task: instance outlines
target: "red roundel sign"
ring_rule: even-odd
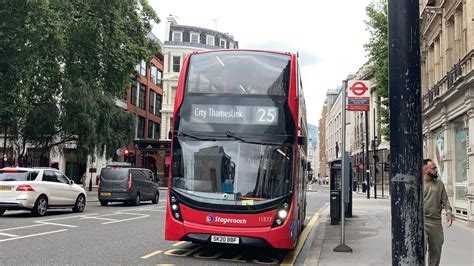
[[[349,111],[370,111],[370,98],[369,81],[365,80],[352,80],[348,82],[347,99],[347,105],[346,109]]]
[[[363,96],[366,92],[368,89],[364,82],[358,81],[351,86],[350,90],[353,92],[355,96]]]

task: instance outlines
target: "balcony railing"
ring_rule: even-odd
[[[457,82],[472,71],[473,71],[474,55],[474,50],[471,50],[466,56],[453,66],[451,70],[447,72],[445,76],[428,91],[428,93],[423,96],[423,108],[429,108],[437,98],[442,96],[449,91],[455,86]]]

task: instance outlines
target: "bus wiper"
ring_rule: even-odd
[[[243,139],[238,137],[236,137],[232,132],[228,131],[227,131],[226,134],[227,137],[232,138],[243,142],[247,142]]]
[[[215,141],[215,139],[208,138],[204,138],[200,137],[187,133],[186,133],[179,131],[175,131],[175,134],[179,137],[189,137],[196,140],[206,141],[209,140]]]

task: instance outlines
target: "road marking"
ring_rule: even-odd
[[[160,250],[156,250],[158,251],[155,251],[151,253],[141,257],[143,259],[147,259],[158,254],[162,253],[164,251]]]
[[[18,235],[8,234],[4,233],[0,233],[0,235],[4,236],[13,237],[18,237]]]
[[[145,216],[130,218],[128,219],[118,220],[107,222],[102,223],[103,225],[107,224],[111,224],[116,223],[128,221],[139,219],[150,217],[150,215],[143,215]]]
[[[15,237],[13,238],[0,240],[0,242],[3,242],[15,240],[27,238],[38,236],[51,234],[63,232],[68,231],[68,229],[61,229],[63,230],[59,230],[47,232],[35,234],[23,236]]]
[[[37,224],[33,225],[23,226],[18,227],[3,229],[0,230],[0,232],[3,231],[7,231],[21,229],[35,227],[44,226],[44,224]]]
[[[313,227],[319,218],[320,217],[320,213],[330,204],[326,203],[318,212],[316,212],[312,218],[299,237],[299,240],[297,245],[295,249],[289,252],[280,265],[293,265],[295,262],[297,257],[301,251],[302,247],[303,247],[306,240]]]
[[[55,218],[43,220],[35,221],[36,222],[46,222],[59,220],[72,219],[70,218],[86,217],[91,215],[95,215],[99,213],[89,213],[91,214],[84,215],[80,215],[70,216],[59,218]]]
[[[183,244],[187,242],[185,241],[181,241],[179,242],[178,242],[172,245],[172,246],[176,246],[175,247]]]
[[[78,227],[79,226],[71,225],[61,224],[57,223],[41,222],[37,221],[37,223],[48,225],[53,225],[65,227],[74,228]]]
[[[115,219],[106,218],[98,217],[83,217],[82,219],[81,217],[81,221],[83,219],[94,219],[101,220],[114,221],[118,221]]]
[[[182,257],[186,257],[191,254],[192,254],[198,250],[201,249],[201,246],[198,246],[193,249],[189,250],[190,249],[171,249],[164,252],[165,255],[172,256]]]

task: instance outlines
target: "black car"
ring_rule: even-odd
[[[131,204],[136,206],[140,204],[141,201],[146,201],[150,200],[155,204],[157,204],[159,200],[159,187],[157,178],[150,170],[139,168],[126,168],[106,167],[101,170],[100,177],[100,181],[98,191],[98,198],[102,206],[106,206],[110,202],[122,202]]]

